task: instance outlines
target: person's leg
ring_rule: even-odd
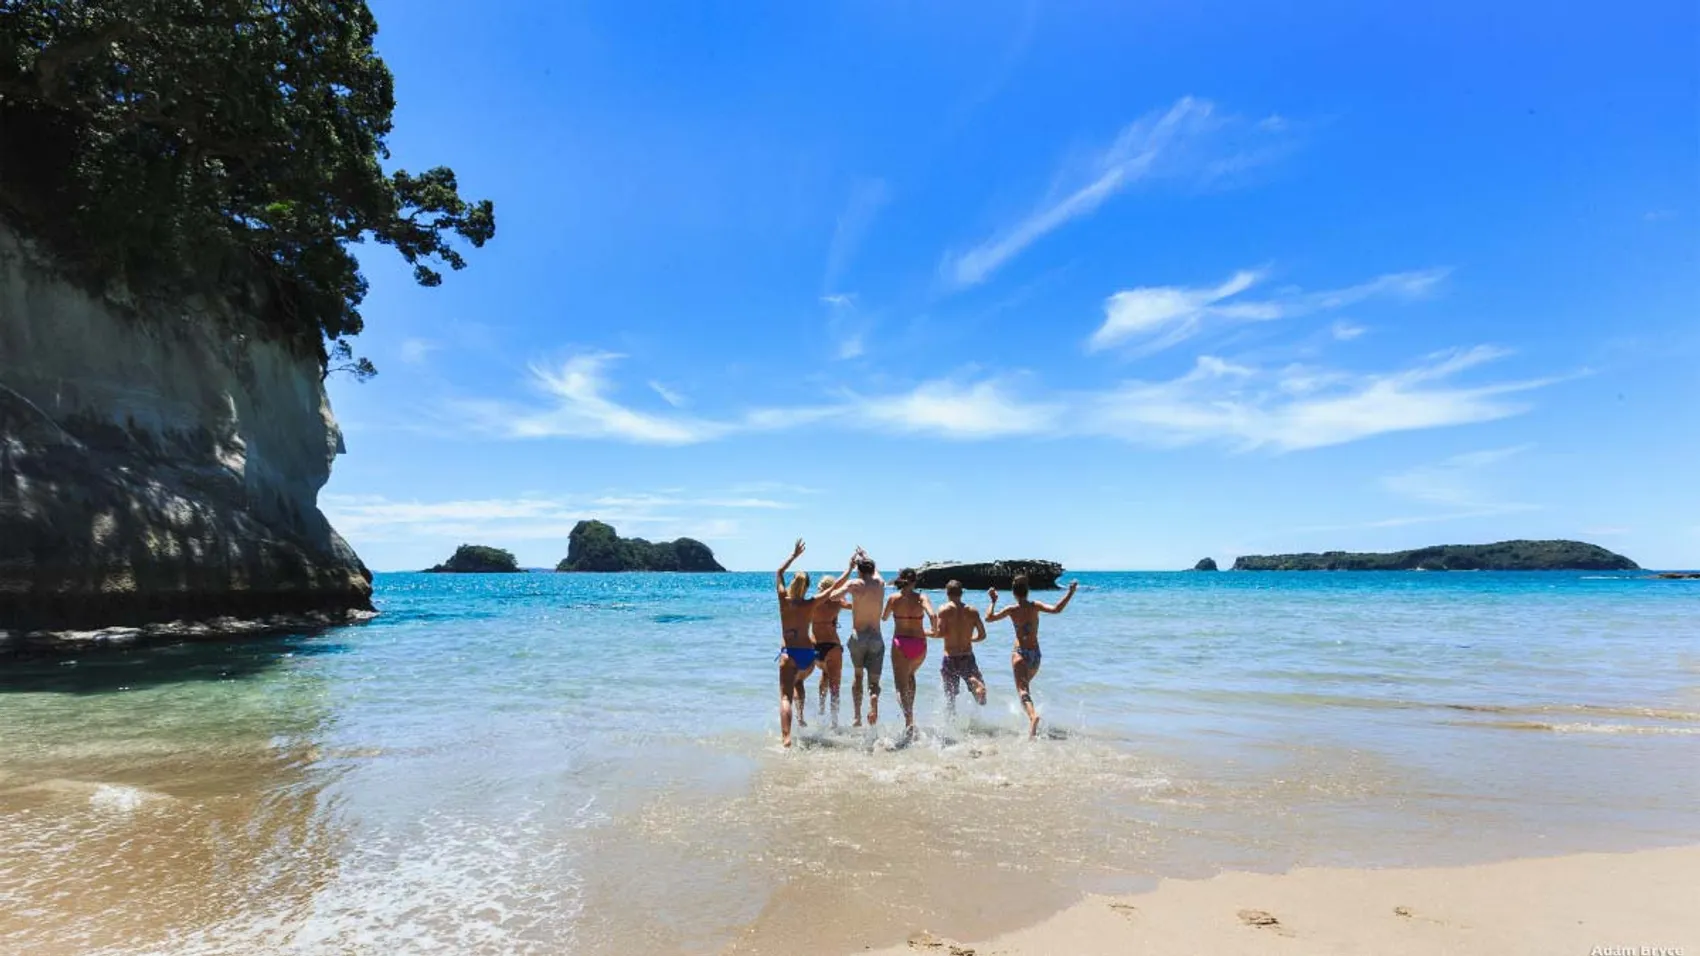
[[[779,667],[780,699],[779,711],[783,746],[788,748],[792,745],[791,736],[793,690],[797,681],[797,668],[790,656],[782,654]]]
[[[984,706],[987,699],[987,689],[983,677],[976,660],[971,657],[968,663],[968,669],[964,676],[970,691],[979,705]]]
[[[795,712],[797,725],[801,728],[807,727],[805,718],[806,712],[806,692],[807,678],[812,670],[800,671],[795,682],[793,692],[795,700]]]
[[[878,706],[881,693],[881,685],[886,655],[883,637],[876,635],[870,639],[867,655],[867,668],[869,689],[867,719],[867,723],[870,727],[876,725],[878,720]]]
[[[828,652],[828,658],[822,666],[822,694],[831,693],[831,726],[836,729],[839,725],[840,703],[840,693],[842,680],[843,648],[834,648]]]
[[[1031,674],[1024,660],[1018,652],[1011,656],[1014,680],[1020,701],[1030,722],[1030,737],[1036,737],[1039,718],[1030,694],[1030,684]]]
[[[828,677],[828,669],[823,662],[820,668],[820,679],[817,691],[819,713],[824,716],[826,708],[826,700]]]
[[[954,717],[955,711],[956,698],[960,690],[960,678],[948,655],[941,663],[940,674],[946,702],[946,708],[947,716]]]

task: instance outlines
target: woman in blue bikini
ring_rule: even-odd
[[[843,583],[825,590],[814,597],[808,597],[809,575],[799,570],[787,583],[784,575],[806,547],[800,538],[795,545],[793,553],[776,572],[776,588],[782,626],[783,646],[778,659],[780,676],[780,718],[783,746],[790,748],[794,698],[801,707],[805,681],[814,668],[817,653],[810,626],[817,602],[836,602],[844,591]]]

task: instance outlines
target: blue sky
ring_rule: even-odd
[[[371,285],[359,347],[382,371],[368,384],[337,379],[331,393],[348,442],[320,504],[374,569],[423,568],[463,541],[510,547],[526,565],[553,565],[575,520],[599,516],[629,535],[702,537],[731,568],[770,569],[805,535],[813,567],[833,567],[858,543],[888,566],[934,558],[1051,557],[1075,568],[1181,568],[1206,555],[1337,548],[1382,549],[1518,537],[1583,537],[1659,567],[1700,565],[1700,384],[1700,16],[1692,3],[1560,4],[638,4],[379,0],[380,48],[398,78],[394,162],[455,167],[466,194],[496,200],[499,235],[438,289],[419,289],[387,249],[362,255]]]

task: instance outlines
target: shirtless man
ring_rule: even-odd
[[[1040,613],[1059,614],[1070,602],[1078,587],[1078,581],[1071,582],[1065,596],[1055,606],[1028,600],[1029,580],[1026,574],[1015,576],[1011,585],[1017,603],[1001,610],[997,609],[998,593],[995,588],[989,589],[990,606],[986,619],[989,623],[1008,617],[1015,628],[1016,642],[1011,660],[1015,683],[1021,702],[1030,721],[1030,737],[1036,738],[1040,718],[1033,703],[1030,692],[1030,683],[1042,664],[1038,638]]]
[[[875,563],[859,546],[851,559],[851,569],[857,575],[842,586],[851,597],[852,605],[853,636],[845,648],[854,669],[852,692],[854,711],[854,726],[862,726],[862,704],[865,671],[869,693],[868,700],[867,725],[874,726],[878,719],[878,707],[886,647],[882,632],[881,619],[885,594],[885,584],[876,571]]]
[[[944,640],[944,656],[941,662],[941,675],[949,714],[955,715],[955,704],[961,682],[965,680],[977,703],[983,706],[987,698],[986,688],[971,645],[986,639],[984,623],[978,610],[961,602],[963,587],[958,580],[950,580],[946,587],[947,602],[937,613],[937,630],[935,636]]]

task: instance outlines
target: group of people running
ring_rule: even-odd
[[[809,594],[810,574],[799,570],[787,581],[786,574],[806,548],[801,538],[775,575],[784,644],[779,656],[781,734],[784,746],[791,747],[793,717],[804,727],[805,684],[816,668],[820,668],[820,713],[825,715],[829,696],[833,726],[837,727],[842,666],[847,654],[853,669],[854,726],[862,727],[864,679],[868,690],[867,725],[877,724],[886,646],[881,623],[894,619],[892,670],[904,715],[906,735],[913,735],[917,672],[926,658],[928,638],[944,641],[940,672],[948,708],[952,714],[964,681],[978,704],[986,704],[986,688],[972,646],[986,638],[985,624],[1008,618],[1014,624],[1015,644],[1011,659],[1015,685],[1030,725],[1030,736],[1036,736],[1040,719],[1029,690],[1042,661],[1038,638],[1040,613],[1060,613],[1074,596],[1079,582],[1071,583],[1065,596],[1054,605],[1029,600],[1029,583],[1025,574],[1013,577],[1014,604],[999,609],[997,589],[988,590],[990,604],[985,614],[962,601],[963,585],[954,579],[946,585],[947,604],[936,611],[926,595],[917,590],[917,571],[904,567],[895,580],[897,592],[889,597],[874,561],[858,546],[841,577],[822,579],[814,595]],[[848,642],[839,639],[839,616],[845,608],[852,612],[853,635]]]

